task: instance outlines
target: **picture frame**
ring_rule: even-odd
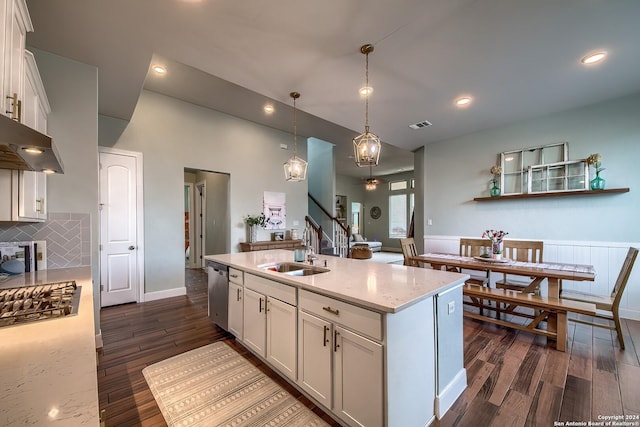
[[[272,235],[273,241],[283,241],[285,233],[283,232],[273,232]]]

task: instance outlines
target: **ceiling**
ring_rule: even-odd
[[[365,82],[365,58],[359,46],[370,42],[376,49],[369,57],[370,84],[375,89],[370,98],[369,126],[386,143],[375,176],[413,168],[411,151],[426,144],[530,118],[640,92],[640,25],[640,2],[636,0],[321,0],[244,1],[240,0],[26,0],[35,29],[28,37],[27,45],[99,67],[99,113],[129,121],[143,87],[285,131],[292,131],[291,90],[299,91],[298,135],[317,137],[336,144],[338,174],[369,176],[368,168],[355,168],[350,139],[364,129],[364,101],[357,91]],[[605,62],[584,67],[579,58],[598,49],[609,52]],[[147,72],[155,62],[166,66],[167,74],[161,79]],[[453,100],[467,94],[474,100],[467,108],[456,107]],[[261,107],[269,101],[275,104],[276,111],[267,117]],[[433,125],[416,131],[408,125],[425,120]]]

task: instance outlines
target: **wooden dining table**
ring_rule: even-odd
[[[560,263],[537,263],[523,262],[503,259],[499,261],[488,258],[458,256],[460,255],[437,253],[428,253],[411,257],[411,259],[420,263],[430,264],[432,268],[440,270],[444,267],[453,267],[464,269],[502,273],[530,277],[532,282],[522,291],[526,293],[536,293],[543,281],[547,278],[547,293],[549,297],[560,298],[562,280],[583,281],[595,281],[595,271],[593,265],[587,265]]]
[[[540,286],[546,278],[547,284],[547,296],[543,297],[547,302],[566,309],[565,313],[551,312],[546,318],[549,335],[556,339],[556,348],[561,351],[565,351],[567,340],[567,319],[566,312],[571,310],[569,302],[565,303],[560,299],[562,280],[582,281],[595,281],[595,271],[593,266],[589,265],[558,263],[533,263],[508,260],[497,260],[438,253],[427,253],[409,258],[419,263],[430,264],[433,269],[452,268],[496,272],[528,277],[532,280],[523,290],[522,297],[526,299],[525,294],[540,295]],[[541,320],[537,317],[525,327],[497,319],[465,311],[465,316],[477,319],[538,333],[544,333],[536,329]],[[595,314],[595,305],[591,308]]]

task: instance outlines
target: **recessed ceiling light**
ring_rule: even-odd
[[[373,87],[369,86],[364,86],[359,89],[359,94],[362,96],[366,96],[370,95],[373,91]]]
[[[607,56],[607,52],[603,51],[599,51],[585,56],[581,59],[581,63],[585,64],[586,65],[594,64],[602,61]]]
[[[461,97],[455,100],[455,102],[456,106],[461,107],[465,107],[469,105],[472,101],[472,98],[467,96],[463,97]]]
[[[154,65],[152,68],[153,71],[161,75],[166,73],[166,68],[160,65]]]
[[[272,114],[275,110],[274,106],[270,104],[266,104],[263,108],[264,112],[267,114]]]

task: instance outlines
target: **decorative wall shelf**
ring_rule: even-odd
[[[563,197],[568,196],[590,196],[595,195],[616,194],[629,192],[630,188],[613,188],[615,189],[595,190],[588,190],[566,191],[550,192],[526,194],[516,194],[492,197],[477,197],[472,200],[481,202],[490,201],[537,198]]]
[[[240,242],[240,248],[242,252],[258,251],[262,250],[277,249],[293,249],[302,247],[302,239],[296,239],[294,240],[270,241],[244,242]]]

